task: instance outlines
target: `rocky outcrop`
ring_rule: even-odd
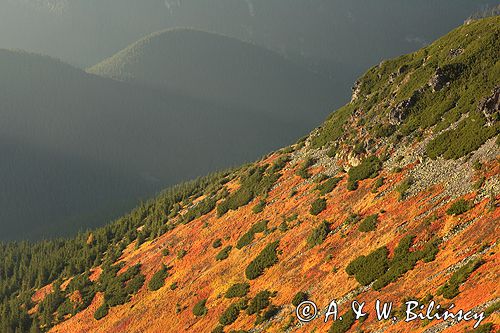
[[[353,167],[358,166],[361,162],[361,160],[359,156],[353,152],[350,152],[347,157],[347,159],[349,167]]]
[[[429,85],[434,93],[450,85],[452,81],[459,77],[459,76],[463,71],[464,66],[459,63],[454,64],[449,64],[442,67],[437,67],[436,71],[429,81],[428,85]]]
[[[500,116],[500,85],[493,90],[491,95],[484,98],[480,101],[478,107],[478,111],[482,112],[485,117],[487,121],[487,126],[493,126],[494,122],[499,120]]]
[[[434,93],[440,90],[449,84],[449,82],[443,72],[441,68],[438,68],[435,73],[431,78],[429,82],[429,85]]]
[[[409,111],[416,103],[421,92],[421,91],[417,89],[411,97],[398,103],[389,113],[389,123],[393,125],[399,125],[408,115]]]
[[[464,49],[462,48],[452,48],[449,53],[450,57],[453,58],[454,58],[460,55],[464,52]]]
[[[352,89],[352,93],[351,102],[352,102],[356,101],[359,97],[361,92],[361,82],[358,80],[357,80],[354,85],[351,89]]]

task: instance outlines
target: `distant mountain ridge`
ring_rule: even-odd
[[[394,0],[382,0],[374,3],[345,0],[284,2],[280,0],[209,0],[201,2],[197,0],[151,0],[139,2],[135,0],[110,0],[106,1],[86,0],[1,0],[0,5],[0,47],[20,48],[61,57],[67,62],[87,67],[125,47],[133,41],[152,32],[175,27],[194,27],[198,29],[214,31],[267,46],[302,63],[308,63],[319,69],[342,77],[344,94],[348,93],[347,86],[369,66],[381,59],[416,50],[422,41],[430,41],[462,22],[472,13],[497,3],[493,0],[443,0],[438,2],[413,0],[402,3]],[[278,21],[270,12],[281,13]],[[393,30],[391,25],[384,22],[394,22],[398,28]],[[370,52],[364,52],[363,45],[369,45]]]
[[[130,187],[136,190],[122,194],[133,202],[152,194],[166,185],[253,159],[305,134],[318,117],[322,117],[329,111],[312,108],[299,110],[303,114],[288,115],[280,114],[274,109],[259,110],[233,106],[223,101],[211,101],[205,98],[176,93],[168,89],[154,89],[150,86],[128,82],[120,82],[88,73],[52,58],[22,51],[0,50],[0,105],[1,113],[0,132],[5,139],[36,147],[41,151],[65,158],[81,160],[83,164],[94,165],[99,170],[115,171],[117,175],[128,175],[121,181],[140,182]],[[0,224],[9,224],[11,232],[2,234],[8,239],[18,239],[32,235],[30,226],[46,222],[48,230],[55,221],[64,224],[59,217],[61,202],[56,200],[46,204],[43,214],[32,210],[28,217],[20,207],[16,216],[15,205],[5,212]],[[81,200],[81,207],[95,200],[92,196],[98,193],[109,193],[103,182],[95,181],[88,191],[80,191],[75,187],[74,195],[65,196],[68,206],[76,208]],[[102,218],[76,225],[56,229],[60,235],[104,223],[110,215],[105,213],[106,219]],[[33,193],[43,193],[42,182],[30,182],[9,168],[12,179],[20,179],[19,188],[29,189],[33,185]],[[70,169],[53,179],[55,188],[64,188],[65,177],[71,175]],[[37,165],[34,159],[30,162],[26,159],[22,165]],[[9,193],[19,193],[15,187],[9,187]],[[72,217],[65,213],[69,225]],[[110,193],[109,203],[114,201]],[[80,171],[74,170],[76,176]],[[76,186],[77,181],[70,183]]]
[[[332,107],[339,106],[342,96],[331,88],[336,86],[334,81],[290,62],[280,55],[264,48],[223,35],[191,29],[178,28],[157,32],[138,41],[111,57],[88,69],[90,73],[123,81],[142,84],[150,87],[161,88],[187,96],[204,99],[238,109],[271,114],[290,120],[298,120],[308,122],[311,127],[320,122]]]

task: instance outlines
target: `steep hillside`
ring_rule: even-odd
[[[2,270],[0,320],[4,332],[40,326],[53,332],[425,332],[471,332],[475,321],[431,320],[404,322],[404,311],[399,305],[410,299],[428,304],[432,299],[446,308],[455,303],[455,309],[485,311],[485,318],[476,332],[496,332],[500,326],[499,249],[498,243],[500,212],[499,77],[500,17],[470,22],[416,53],[379,64],[357,81],[351,103],[338,110],[319,128],[298,143],[275,152],[254,163],[171,188],[110,225],[67,241],[29,245],[18,244],[0,247],[0,254],[6,259]],[[322,317],[305,324],[297,320],[294,307],[304,299],[314,300],[322,312],[332,299],[337,299],[343,320],[324,322]],[[390,320],[376,321],[374,306],[376,299],[396,304]],[[368,318],[355,322],[347,306],[354,300],[367,302]]]
[[[336,85],[330,80],[291,63],[278,54],[255,45],[217,34],[189,29],[174,29],[156,33],[142,39],[88,70],[91,73],[123,81],[138,83],[177,92],[187,96],[191,96],[234,107],[234,113],[254,111],[266,114],[270,113],[288,120],[300,120],[309,129],[319,123],[334,107],[339,107],[340,97],[331,87]]]
[[[272,112],[255,112],[251,110],[235,112],[235,108],[179,95],[168,91],[156,92],[140,87],[88,74],[54,59],[19,51],[0,50],[0,107],[1,113],[0,132],[4,141],[22,147],[31,147],[38,152],[24,157],[18,168],[8,167],[2,177],[19,180],[15,183],[8,182],[4,189],[9,201],[18,202],[17,206],[0,206],[2,214],[1,226],[8,225],[11,232],[1,234],[0,239],[18,239],[45,234],[32,232],[32,227],[42,224],[51,231],[56,221],[67,220],[68,228],[60,228],[58,234],[99,225],[119,208],[123,210],[123,204],[111,205],[115,201],[122,201],[122,195],[130,202],[154,194],[163,187],[185,179],[193,178],[211,171],[252,160],[307,133],[303,120],[283,119]],[[99,212],[100,218],[84,223],[69,223],[71,218],[81,215],[80,208],[96,208],[95,199],[108,192],[109,198],[99,206],[110,212]],[[82,189],[79,176],[83,170],[77,164],[85,165],[94,170],[101,170],[93,181],[85,182],[86,189]],[[49,169],[43,161],[54,157],[68,160],[64,172],[57,168]],[[38,194],[69,188],[53,195],[65,198],[62,202],[45,195],[43,211],[34,209],[41,202]],[[127,190],[123,193],[118,189],[113,193],[105,180],[116,176]],[[1,165],[17,158],[13,155],[2,155],[6,159]],[[32,174],[35,179],[24,173],[40,165]],[[86,211],[84,215],[93,216],[94,211]],[[62,206],[73,207],[64,213]],[[33,209],[22,209],[23,204]],[[36,198],[34,203],[27,198]],[[39,151],[47,155],[41,157]]]

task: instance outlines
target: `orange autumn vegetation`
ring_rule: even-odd
[[[234,301],[223,296],[232,284],[246,281],[244,272],[247,265],[270,242],[279,240],[279,263],[265,271],[264,275],[250,282],[250,298],[262,290],[277,291],[271,301],[282,308],[277,316],[256,327],[266,332],[282,332],[284,327],[294,315],[294,308],[291,304],[292,297],[300,290],[306,291],[317,304],[327,305],[331,299],[339,299],[361,286],[344,272],[347,264],[361,254],[367,254],[385,244],[391,252],[404,235],[416,235],[414,243],[417,247],[435,237],[445,237],[435,260],[429,263],[418,262],[415,268],[380,291],[362,291],[355,299],[366,301],[369,309],[377,298],[400,304],[403,299],[412,296],[422,300],[427,294],[436,295],[437,289],[450,278],[449,268],[480,251],[484,264],[470,276],[460,288],[460,293],[453,301],[457,307],[467,309],[485,304],[500,297],[498,286],[499,263],[498,242],[500,209],[488,209],[488,197],[482,200],[471,210],[460,216],[449,216],[444,212],[448,206],[434,201],[442,189],[438,187],[424,191],[402,203],[394,190],[380,197],[370,191],[374,180],[362,180],[357,191],[347,191],[345,177],[333,191],[326,195],[327,209],[314,217],[309,212],[310,204],[317,196],[313,183],[305,182],[295,174],[296,165],[285,168],[278,185],[270,192],[263,213],[255,214],[250,210],[259,199],[235,211],[231,211],[217,219],[215,210],[186,225],[182,225],[151,242],[146,242],[135,251],[133,242],[125,251],[121,259],[128,267],[140,262],[146,278],[145,286],[129,303],[112,308],[107,316],[97,322],[92,314],[102,301],[102,295],[98,294],[89,308],[53,328],[51,332],[208,332],[216,327],[220,316]],[[224,246],[233,245],[253,225],[263,219],[268,219],[269,234],[256,234],[253,242],[240,250],[233,248],[227,260],[216,262],[215,257],[219,250],[212,247],[213,241],[220,238]],[[372,315],[366,322],[354,324],[353,329],[360,327],[366,331],[400,332],[405,331],[422,332],[439,322],[409,324],[402,322],[377,322]],[[355,226],[341,226],[351,211],[363,216],[379,213],[379,221],[375,232],[360,233]],[[329,235],[321,245],[309,249],[306,243],[307,236],[322,220],[328,220],[331,230],[340,230]],[[173,267],[164,287],[155,292],[148,292],[146,284],[162,263]],[[243,310],[236,322],[226,327],[226,331],[241,329],[248,330],[254,327],[255,315],[249,316]],[[302,327],[291,325],[298,332],[309,332],[315,328],[325,333],[331,324],[318,319]],[[202,299],[207,299],[208,314],[198,318],[191,312],[194,305]],[[401,174],[383,173],[386,180],[379,192],[401,179]],[[285,218],[297,212],[299,218],[289,223],[289,230],[285,232],[276,229]],[[436,218],[429,224],[418,218],[436,207]],[[462,323],[444,330],[448,332],[461,332],[472,324]],[[498,169],[498,159],[488,164],[486,174],[493,176],[490,171]],[[500,326],[500,318],[497,312],[486,320]],[[186,249],[187,253],[181,260],[176,255],[178,249]],[[451,301],[435,295],[436,300],[446,305]],[[168,246],[171,254],[165,257],[160,252]],[[268,163],[277,157],[275,153],[261,163]],[[323,171],[320,167],[309,170],[314,175]],[[298,187],[298,193],[289,199],[293,187]],[[179,287],[173,291],[169,287],[175,281]],[[458,226],[466,224],[466,228],[455,233]],[[466,198],[475,197],[472,192]]]
[[[498,236],[500,232],[500,152],[498,98],[500,88],[498,58],[500,17],[470,22],[418,52],[381,63],[368,71],[356,84],[351,102],[334,113],[324,124],[298,143],[273,153],[250,165],[232,170],[166,209],[159,204],[140,211],[124,238],[106,248],[106,254],[93,264],[90,277],[92,287],[102,287],[99,276],[115,282],[97,291],[89,307],[62,319],[49,317],[50,332],[119,332],[135,333],[248,331],[255,332],[466,332],[472,329],[473,322],[415,321],[407,324],[402,320],[376,321],[374,307],[375,300],[392,301],[398,308],[406,299],[434,300],[444,307],[454,303],[456,309],[489,311],[483,322],[492,325],[492,333],[500,329],[499,300],[500,258]],[[304,325],[297,321],[292,301],[298,292],[303,292],[323,309],[335,298],[343,315],[353,300],[364,301],[370,316],[340,331],[320,318]],[[109,260],[123,264],[118,275],[136,267],[135,280],[120,280],[104,263]],[[227,290],[237,283],[249,283],[249,294],[240,298],[226,297]],[[53,287],[47,286],[34,293],[32,313],[36,316],[37,306]],[[123,295],[118,290],[142,282],[142,274],[146,278],[139,291]],[[489,109],[481,107],[484,98],[497,101]],[[464,71],[452,76],[442,75],[449,68]],[[106,297],[113,299],[108,313],[105,304]],[[445,80],[445,84],[439,88],[435,82]],[[334,178],[330,185],[317,188]],[[222,331],[218,322],[226,324]]]

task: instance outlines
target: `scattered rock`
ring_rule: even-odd
[[[434,93],[440,90],[444,87],[449,85],[450,83],[441,68],[438,68],[435,73],[431,78],[429,82],[429,85]]]
[[[479,103],[478,107],[478,111],[482,112],[487,120],[487,126],[492,126],[498,119],[500,115],[500,86],[497,86],[493,91],[491,95],[482,99]]]
[[[389,83],[392,84],[396,78],[403,74],[407,71],[409,66],[408,65],[404,65],[400,67],[397,72],[394,72],[389,75]]]
[[[353,167],[358,166],[361,162],[361,161],[358,155],[352,152],[348,154],[348,162],[349,166]]]
[[[352,95],[351,102],[352,102],[356,101],[359,97],[361,92],[361,81],[359,80],[357,80],[352,88]]]
[[[391,73],[389,76],[389,82],[391,85],[398,76],[398,73]]]
[[[452,56],[452,58],[456,57],[460,55],[464,52],[464,49],[462,48],[456,48],[458,49],[451,48],[449,54],[451,58]]]
[[[448,64],[437,68],[435,74],[431,78],[428,84],[431,88],[434,93],[450,85],[452,81],[456,79],[463,71],[464,65],[459,63],[454,64]]]
[[[400,102],[390,111],[389,116],[389,123],[393,125],[398,125],[407,117],[410,108],[414,106],[421,92],[422,91],[418,90],[408,99],[404,100]]]

